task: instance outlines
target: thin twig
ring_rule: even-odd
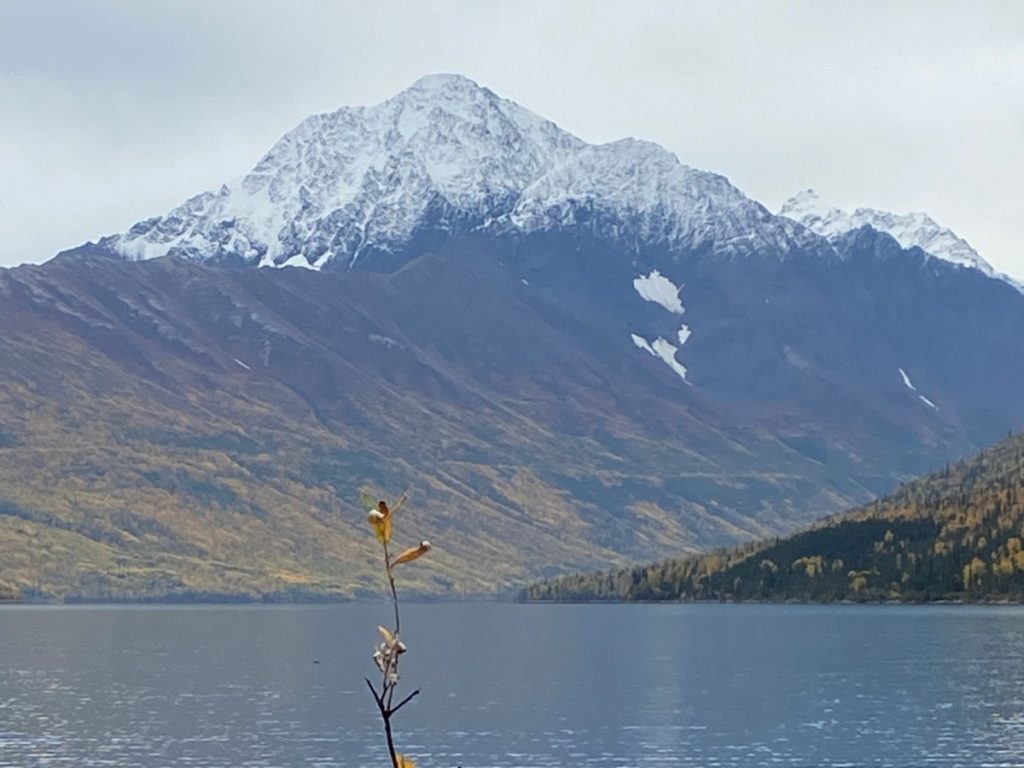
[[[388,577],[392,595],[395,623],[395,634],[400,635],[400,617],[399,612],[397,590],[387,544],[386,541],[383,546],[386,571]]]
[[[377,694],[376,690],[372,683],[368,678],[364,678],[382,715],[386,714],[386,710],[383,703],[383,698]]]
[[[416,689],[395,706],[388,709],[389,716],[394,714],[399,711],[402,707],[408,703],[420,693],[420,689]]]

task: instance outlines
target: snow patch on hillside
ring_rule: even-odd
[[[905,386],[911,391],[915,393],[922,402],[934,410],[939,410],[935,403],[923,395],[917,392],[917,390],[910,378],[903,368],[898,368],[899,373]]]
[[[637,347],[660,359],[667,365],[687,384],[692,384],[687,378],[687,368],[676,360],[676,353],[680,349],[662,337],[657,337],[653,343],[636,334],[631,334],[632,341]]]
[[[678,351],[678,348],[663,338],[658,337],[652,345],[656,354],[675,372],[687,383],[690,383],[687,378],[687,368],[676,360],[675,356]]]
[[[642,337],[636,334],[631,334],[631,338],[635,346],[650,353],[652,355],[656,356],[655,352],[648,342]]]
[[[678,314],[682,314],[686,311],[679,297],[680,288],[657,270],[652,270],[648,275],[635,278],[633,282],[634,287],[638,294],[646,301],[657,303],[669,311]]]
[[[916,391],[916,389],[912,383],[911,379],[909,377],[903,369],[899,367],[898,371],[906,387],[913,391]]]
[[[274,266],[281,268],[288,267],[292,267],[301,268],[318,272],[319,268],[316,264],[310,264],[306,257],[300,254],[296,254],[283,262]]]

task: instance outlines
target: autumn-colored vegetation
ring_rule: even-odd
[[[359,486],[417,487],[419,501],[409,520],[425,538],[445,540],[445,551],[408,575],[407,594],[504,594],[559,570],[621,567],[643,558],[669,557],[790,531],[822,514],[840,511],[947,455],[926,440],[913,447],[871,429],[822,433],[814,417],[801,437],[787,437],[791,414],[737,426],[733,416],[697,407],[673,384],[650,379],[661,363],[638,367],[635,350],[614,322],[604,329],[604,305],[527,307],[513,319],[493,309],[508,296],[489,252],[459,252],[439,261],[424,259],[394,274],[216,269],[177,258],[138,262],[68,257],[0,272],[0,577],[29,600],[354,600],[379,591],[377,551],[352,525]],[[515,340],[516,355],[491,343],[496,338]],[[445,293],[422,289],[444,278]]]
[[[20,597],[20,592],[13,585],[0,582],[0,602],[18,600]]]
[[[379,593],[378,554],[352,519],[361,482],[422,488],[423,501],[409,518],[428,539],[448,535],[449,551],[406,576],[409,594],[483,594],[522,583],[544,561],[590,563],[615,554],[589,543],[588,535],[561,541],[548,532],[578,520],[578,509],[566,504],[553,482],[523,469],[464,458],[457,447],[438,459],[437,449],[420,463],[392,459],[407,449],[408,437],[378,430],[369,449],[361,443],[370,426],[390,423],[404,406],[364,401],[354,427],[319,412],[269,375],[260,381],[233,363],[217,387],[155,386],[83,348],[72,338],[55,331],[38,343],[9,338],[0,343],[0,599],[118,601],[305,601],[358,599]],[[412,433],[448,441],[444,427],[415,421],[424,408],[407,417]],[[525,509],[538,510],[539,522],[523,521]],[[40,357],[38,371],[24,361],[34,353]],[[459,526],[466,514],[472,515],[474,527]]]
[[[772,539],[696,557],[674,559],[643,567],[561,577],[536,584],[526,590],[525,597],[532,600],[736,600],[868,601],[999,600],[1024,601],[1024,436],[1012,436],[975,457],[905,485],[892,494],[856,511],[823,521],[811,529],[783,539]]]

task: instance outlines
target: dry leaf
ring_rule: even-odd
[[[396,557],[391,566],[395,566],[415,560],[427,553],[431,549],[431,545],[429,541],[422,541],[418,547],[410,548],[404,551]]]
[[[390,517],[383,515],[380,511],[374,510],[368,514],[368,521],[374,529],[378,540],[383,544],[387,544],[391,539],[393,527]]]

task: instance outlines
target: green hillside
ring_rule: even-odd
[[[694,557],[673,559],[646,566],[589,574],[568,575],[536,584],[524,591],[526,600],[679,600],[850,601],[1024,600],[1024,436],[1012,436],[979,455],[905,485],[896,492],[869,505],[826,521],[797,534]]]

